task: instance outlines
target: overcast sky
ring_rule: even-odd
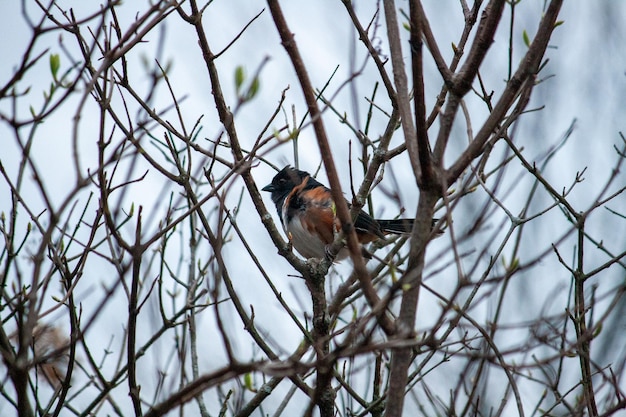
[[[556,145],[574,122],[574,132],[544,174],[559,189],[569,186],[578,172],[586,168],[585,179],[572,194],[572,201],[584,211],[609,176],[617,158],[613,145],[621,146],[620,132],[626,130],[626,2],[611,0],[569,0],[564,3],[560,19],[564,23],[556,29],[545,57],[550,61],[540,75],[543,81],[534,91],[529,107],[543,109],[523,116],[514,137],[524,147],[526,156],[531,162]],[[333,103],[355,121],[358,128],[364,127],[367,104],[360,95],[355,103],[349,89],[341,86],[354,71],[351,61],[360,65],[366,58],[339,0],[293,1],[281,2],[316,87],[321,88],[338,66],[328,91],[336,94]],[[235,102],[234,68],[243,65],[250,76],[260,69],[261,89],[255,102],[243,107],[237,115],[239,133],[244,146],[251,146],[280,98],[282,91],[289,86],[285,107],[290,122],[292,103],[296,106],[298,120],[305,114],[302,99],[290,64],[277,36],[267,9],[218,61],[227,100]],[[149,87],[141,61],[147,58],[151,68],[161,38],[164,42],[158,58],[162,64],[171,64],[169,78],[179,98],[184,96],[181,107],[190,127],[202,115],[202,138],[216,139],[222,131],[215,114],[211,87],[193,30],[174,14],[158,29],[145,36],[146,43],[130,55],[131,77],[139,90]],[[78,102],[71,99],[63,110],[46,119],[36,136],[35,160],[57,204],[64,198],[64,187],[76,178],[70,165],[72,125]],[[247,281],[239,283],[244,304],[256,306],[257,325],[281,336],[274,342],[288,353],[301,341],[296,328],[289,320],[276,319],[285,314],[264,285],[249,285],[259,279],[241,259],[241,246],[235,243],[225,251],[235,273]],[[214,53],[223,49],[250,19],[267,7],[264,2],[216,0],[206,13],[205,25]],[[0,22],[4,35],[0,37],[0,86],[13,75],[31,35],[20,10],[20,1],[0,1]],[[288,264],[278,257],[257,216],[240,216],[240,227],[256,237],[253,250],[264,259],[275,259],[275,279],[287,301],[297,305],[309,299],[305,286],[285,272]],[[449,45],[458,39],[463,22],[457,1],[423,1],[432,27],[447,60],[453,56]],[[503,72],[507,65],[508,33],[506,13],[482,74],[496,94],[504,87]],[[349,190],[348,165],[349,140],[355,140],[351,131],[328,112],[325,120],[342,177],[343,191]],[[28,118],[29,106],[40,107],[51,76],[47,58],[29,72],[21,87],[31,86],[27,100],[20,100],[17,117]],[[535,33],[543,2],[528,0],[520,2],[516,12],[520,18],[514,29],[514,64],[525,52],[522,32]],[[603,211],[589,220],[597,234],[616,252],[624,251],[626,223]],[[154,228],[164,207],[158,202],[164,178],[150,175],[132,195],[132,202],[145,205]],[[81,153],[85,170],[97,164],[95,141],[90,139],[98,120],[97,107],[87,104],[80,121]],[[550,259],[527,278],[546,294],[567,284],[569,278],[564,270],[555,270],[556,259]],[[404,186],[401,203],[382,204],[384,194],[376,189],[376,215],[395,216],[403,207],[411,217],[415,212],[418,189]],[[0,121],[0,161],[10,175],[16,172],[19,152],[8,124]],[[43,39],[34,50],[60,54],[63,71],[71,65],[61,46],[76,54],[75,40],[68,34],[55,33]],[[302,131],[300,168],[314,172],[320,160],[311,128]],[[542,245],[527,248],[529,256],[550,246],[545,236],[557,235],[565,221],[556,214],[554,222],[543,223],[536,232]],[[442,85],[433,63],[426,60],[426,99],[429,111]],[[472,208],[480,207],[482,195],[461,205],[454,223],[461,233],[472,225]],[[145,7],[144,2],[125,1],[118,11],[123,26],[131,23],[136,13]],[[290,146],[282,146],[264,156],[278,167],[294,162]],[[409,166],[407,158],[397,158],[381,186],[392,187],[391,175],[401,180]],[[120,334],[125,319],[112,309],[110,319],[102,325],[104,335]],[[466,142],[465,126],[458,122],[447,158],[451,159]],[[360,94],[369,94],[376,76],[371,63],[357,82]],[[477,126],[486,115],[485,106],[476,98],[468,97],[468,106]],[[261,187],[270,181],[275,172],[263,163],[253,171]],[[0,211],[8,212],[10,205],[7,183],[0,181]],[[252,350],[245,336],[234,336],[237,349],[246,360]],[[545,305],[545,297],[511,303],[511,310],[530,304],[538,309]],[[171,104],[168,91],[160,89],[154,108],[164,108]],[[502,198],[514,210],[524,203],[515,191]],[[449,243],[444,236],[433,244],[431,255],[444,250]],[[40,199],[33,182],[24,186],[27,198]],[[364,16],[372,12],[374,2],[356,2]],[[224,354],[218,348],[205,363],[208,369]],[[11,114],[11,102],[6,99],[0,101],[0,114]],[[424,311],[438,306],[437,300],[424,300],[419,307]],[[382,132],[384,125],[382,118],[371,127],[374,137]],[[74,2],[79,17],[93,6]],[[387,47],[382,26],[377,40],[382,49]],[[30,17],[38,16],[36,6],[26,1]],[[248,198],[243,198],[242,211],[253,213]],[[622,271],[607,271],[608,280],[618,279]],[[624,212],[625,205],[623,197],[612,208]],[[520,190],[530,188],[532,181],[520,182]],[[236,202],[240,191],[229,194],[230,202]],[[346,264],[337,267],[339,275],[350,269]],[[511,187],[518,179],[515,175],[506,180]],[[280,129],[284,116],[279,117],[274,129]],[[81,289],[87,300],[92,287]],[[391,146],[403,140],[397,133]],[[408,8],[407,2],[397,1],[398,7]],[[436,136],[437,122],[431,129],[431,137]],[[488,230],[476,239],[489,239]],[[439,281],[445,294],[446,278]],[[626,183],[621,173],[617,185]],[[319,181],[327,182],[323,171]],[[265,201],[274,213],[269,197]],[[428,326],[427,317],[419,326]],[[107,277],[95,275],[103,283]],[[62,2],[64,9],[73,2]],[[517,163],[514,172],[522,172]],[[478,246],[474,240],[467,247]],[[208,319],[202,325],[212,326]],[[590,263],[606,261],[590,259]]]

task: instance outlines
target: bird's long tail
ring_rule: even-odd
[[[410,234],[412,230],[414,223],[414,219],[394,219],[390,220],[377,220],[379,224],[381,229],[384,233],[403,234]],[[433,227],[438,221],[438,219],[433,219],[432,223]]]

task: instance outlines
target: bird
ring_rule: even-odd
[[[289,240],[298,253],[307,259],[329,257],[328,250],[340,228],[340,223],[336,215],[335,204],[329,188],[320,183],[307,172],[292,167],[287,165],[273,177],[272,182],[261,189],[270,193],[276,207],[281,224]],[[387,234],[410,234],[413,227],[414,219],[395,219],[389,220],[375,219],[364,211],[360,209],[354,221],[354,225],[358,240],[363,245],[380,239],[384,239]],[[347,257],[350,253],[346,248],[342,248],[333,261],[338,261]]]

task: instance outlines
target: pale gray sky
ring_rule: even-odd
[[[529,108],[544,108],[523,116],[514,136],[530,161],[548,152],[576,119],[574,133],[544,173],[557,189],[568,187],[578,172],[586,168],[585,179],[572,193],[572,202],[585,211],[610,174],[617,157],[613,145],[621,146],[619,132],[626,130],[626,26],[626,1],[565,1],[561,14],[562,25],[556,29],[546,56],[550,61],[539,77],[546,79],[534,90]],[[339,0],[295,1],[281,2],[315,85],[321,88],[338,65],[337,74],[327,89],[338,109],[351,117],[358,113],[362,129],[367,105],[360,95],[355,108],[349,88],[340,86],[351,76],[351,50],[356,46],[356,67],[366,59]],[[252,75],[266,58],[270,58],[261,71],[261,89],[255,102],[243,107],[237,115],[237,126],[243,146],[252,146],[259,131],[279,101],[282,90],[288,87],[285,110],[291,124],[291,106],[296,105],[298,120],[303,117],[305,109],[294,73],[276,33],[267,9],[234,46],[219,59],[218,65],[227,101],[235,102],[234,71],[241,64]],[[204,114],[201,137],[215,139],[221,132],[207,74],[192,28],[173,14],[161,28],[146,35],[144,44],[129,56],[130,77],[137,90],[148,88],[142,59],[152,68],[161,35],[164,42],[159,58],[162,64],[172,63],[169,78],[178,96],[185,98],[181,106],[188,127]],[[253,269],[239,242],[233,242],[225,251],[244,305],[254,305],[257,325],[268,332],[285,355],[292,351],[301,340],[298,331]],[[73,117],[79,111],[78,95],[40,126],[35,139],[34,158],[48,189],[59,205],[66,185],[75,180],[71,157]],[[508,305],[510,321],[530,320],[547,308],[550,294],[569,285],[569,276],[552,255],[513,285],[519,285],[518,297]],[[252,237],[255,253],[262,259],[273,259],[273,276],[287,302],[295,306],[309,302],[305,284],[289,276],[288,265],[277,253],[245,195],[242,204],[240,217],[238,225]],[[263,2],[217,0],[206,12],[205,25],[214,53],[222,49],[252,17],[267,7]],[[20,1],[0,1],[0,22],[4,35],[0,37],[0,87],[12,76],[30,36],[20,11]],[[427,1],[423,2],[445,58],[451,58],[450,43],[458,40],[462,19],[457,1]],[[162,198],[163,177],[151,174],[127,197],[129,203],[145,205],[146,229],[156,228],[164,210]],[[496,94],[503,88],[508,49],[507,11],[482,74]],[[589,219],[594,235],[614,252],[623,252],[626,241],[626,221],[602,210]],[[78,127],[83,170],[96,166],[97,107],[87,99]],[[38,109],[51,78],[47,57],[42,60],[19,85],[30,88],[27,98],[19,101],[18,118],[28,118],[30,105]],[[118,293],[97,330],[86,337],[101,337],[104,347],[114,334],[114,350],[122,347],[121,335],[125,324],[124,296]],[[352,132],[329,113],[325,120],[342,176],[344,191],[348,192],[348,140],[354,140]],[[522,31],[534,34],[543,2],[522,1],[515,12],[520,18],[514,29],[514,64],[525,52]],[[515,161],[502,189],[513,188],[501,196],[511,211],[520,210],[532,181],[527,177],[520,179],[523,171]],[[556,210],[534,228],[538,244],[525,248],[528,257],[550,248],[551,236],[560,236],[566,222]],[[407,157],[395,159],[382,185],[391,187],[391,173],[403,184],[402,203],[410,217],[414,212],[419,192],[401,174],[409,169]],[[77,55],[76,42],[69,33],[54,33],[38,42],[35,51],[61,54],[61,71],[67,70],[71,62],[59,45]],[[16,172],[19,150],[5,120],[0,120],[0,161],[9,174]],[[469,197],[454,214],[455,227],[461,234],[469,228],[487,196],[483,194]],[[211,354],[201,359],[205,370],[218,366],[224,354],[209,317],[200,321],[209,336],[201,343]],[[313,172],[319,164],[319,154],[310,127],[300,136],[300,168]],[[238,318],[225,306],[227,316],[233,320],[232,336],[241,359],[249,359],[254,352]],[[107,275],[94,267],[92,284],[80,289],[85,299],[85,309],[101,298],[93,289],[107,282]],[[438,300],[425,294],[420,303],[420,328],[426,328],[440,308]],[[426,62],[427,105],[431,106],[442,84],[430,60]],[[125,1],[118,11],[123,26],[129,24],[148,2]],[[291,148],[285,145],[264,156],[277,166],[293,163]],[[370,62],[357,82],[360,94],[370,94],[376,75]],[[375,189],[376,215],[393,216],[401,209],[391,201],[385,210],[383,193]],[[464,123],[458,123],[448,156],[450,160],[467,141]],[[467,103],[476,127],[486,115],[485,106],[477,98],[467,97]],[[599,292],[622,277],[624,272],[613,268],[598,278]],[[260,187],[269,182],[275,171],[262,164],[254,171]],[[463,248],[481,247],[492,236],[493,228],[475,236]],[[446,250],[449,240],[443,236],[431,246],[432,265],[437,265],[436,255]],[[444,295],[456,281],[456,275],[452,274],[432,282]],[[172,104],[167,89],[160,88],[153,105],[159,110]],[[7,212],[10,206],[8,186],[0,180],[0,211]],[[23,191],[35,206],[41,198],[29,177]],[[371,125],[371,136],[376,137],[384,128],[384,119],[378,116]],[[63,6],[93,10],[89,2],[61,2]],[[0,114],[11,115],[11,100],[0,100]],[[544,196],[531,209],[539,210],[551,201]],[[239,195],[239,183],[227,200],[234,205]],[[623,197],[609,207],[623,211],[626,205]],[[574,240],[569,240],[564,246],[565,255],[571,256]],[[386,51],[383,26],[376,41]],[[38,16],[37,7],[26,1],[30,16]],[[563,312],[563,300],[554,303],[555,314]],[[590,265],[602,264],[607,258],[587,259]],[[374,2],[356,2],[359,8],[372,8]],[[280,129],[285,116],[280,116],[271,128]],[[494,215],[492,227],[497,227],[503,212]],[[349,263],[337,267],[338,274],[347,273]],[[447,388],[443,383],[439,392],[433,384],[433,389],[445,397]],[[626,182],[620,173],[614,190]],[[433,381],[445,381],[445,375],[432,375]],[[391,146],[403,140],[398,132]],[[170,352],[165,344],[161,353],[166,357]],[[295,311],[303,316],[308,305]],[[407,3],[399,0],[398,7],[409,8]],[[433,137],[437,130],[437,121],[430,130]],[[170,111],[171,122],[177,123],[176,115]],[[0,412],[8,406],[0,399]],[[146,325],[144,338],[153,330]],[[268,197],[265,204],[275,213]],[[144,385],[155,383],[147,376]],[[131,115],[137,108],[130,102]],[[328,183],[323,172],[319,180]],[[166,363],[162,356],[154,361]],[[28,218],[17,219],[24,224]]]

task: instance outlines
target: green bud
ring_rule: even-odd
[[[55,80],[57,79],[57,74],[60,67],[60,56],[57,54],[51,54],[50,57],[50,67],[52,75]]]
[[[530,41],[528,33],[527,34],[526,30],[523,30],[523,40],[526,46],[529,47],[530,45]]]
[[[260,82],[258,77],[255,77],[252,82],[248,91],[246,98],[246,100],[250,100],[256,96],[259,90],[260,86]]]
[[[246,388],[247,389],[251,391],[254,391],[252,381],[252,377],[251,373],[246,373],[244,376],[244,385]]]
[[[245,70],[243,66],[237,66],[235,70],[235,85],[237,93],[240,91],[245,79]]]

